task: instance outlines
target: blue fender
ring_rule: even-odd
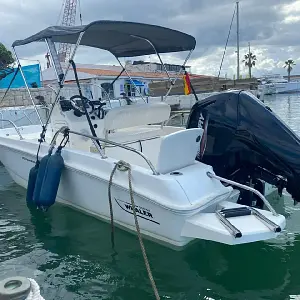
[[[40,163],[41,162],[37,161],[34,167],[32,167],[29,173],[29,175],[27,187],[26,202],[31,204],[32,202],[33,204],[33,195],[36,183],[38,172]]]
[[[45,173],[40,191],[39,206],[43,207],[45,210],[55,203],[56,198],[59,186],[61,175],[64,168],[64,161],[61,155],[61,147],[58,147],[56,153],[49,158],[46,168]]]
[[[39,205],[40,193],[44,177],[45,173],[49,158],[50,158],[53,150],[54,149],[50,148],[48,154],[41,159],[38,170],[35,185],[33,195],[33,201],[38,207]]]

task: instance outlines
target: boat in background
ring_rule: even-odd
[[[289,81],[279,74],[271,74],[267,75],[264,75],[259,79],[260,83],[258,86],[258,91],[260,95],[270,95],[274,94],[293,93],[300,92],[300,81]]]

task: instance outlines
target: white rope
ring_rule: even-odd
[[[112,233],[112,244],[114,248],[114,229],[113,214],[112,203],[111,188],[114,175],[117,169],[122,172],[128,172],[128,179],[129,191],[132,207],[135,223],[137,233],[140,244],[141,249],[149,279],[155,296],[155,300],[161,300],[157,289],[156,284],[151,271],[150,265],[148,260],[141,233],[136,212],[136,208],[134,198],[134,194],[132,184],[132,172],[130,164],[120,159],[116,164],[113,169],[109,180],[108,193],[110,208],[111,219]]]
[[[29,294],[25,300],[45,300],[40,294],[40,288],[36,281],[34,279],[28,278],[29,281],[30,279],[31,285],[31,290]]]

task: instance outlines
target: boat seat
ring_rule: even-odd
[[[115,108],[108,111],[104,119],[104,131],[106,135],[108,131],[113,130],[126,128],[140,126],[150,124],[154,124],[161,123],[169,119],[171,110],[170,106],[163,102],[158,103],[149,103],[128,105]]]
[[[198,152],[200,148],[200,143],[203,133],[203,128],[192,128],[184,130],[175,132],[161,138],[160,149],[158,155],[157,163],[156,168],[159,173],[164,174],[186,167],[195,163],[195,159]]]
[[[139,126],[137,127],[125,128],[121,130],[117,130],[117,131],[110,133],[108,138],[109,140],[121,143],[126,143],[134,141],[138,141],[140,140],[142,141],[146,139],[150,139],[162,135],[163,131],[160,126],[156,127],[144,126]]]

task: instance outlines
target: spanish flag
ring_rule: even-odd
[[[185,95],[187,95],[191,94],[191,85],[190,78],[187,72],[185,72],[185,74],[183,76],[184,87],[184,91]]]

